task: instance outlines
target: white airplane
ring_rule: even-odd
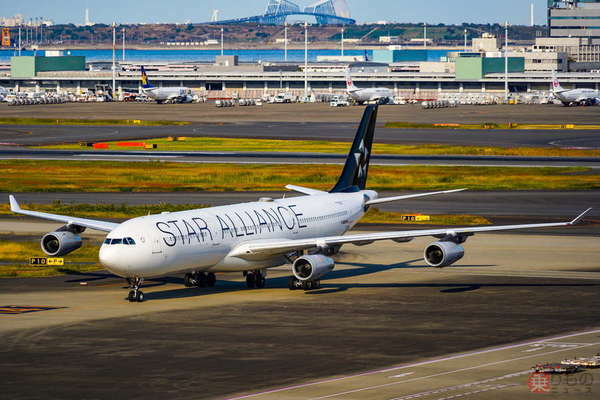
[[[600,104],[600,91],[592,89],[587,89],[585,88],[568,90],[563,88],[555,76],[552,83],[554,96],[566,106],[577,105],[583,105],[590,106]]]
[[[5,88],[0,86],[0,102],[5,101],[6,97],[8,96],[8,92]]]
[[[172,87],[158,88],[149,83],[148,77],[144,67],[142,65],[141,70],[142,93],[154,100],[159,104],[166,103],[189,103],[193,101],[194,94],[192,90],[186,87]]]
[[[394,96],[393,90],[386,88],[370,88],[360,89],[354,84],[349,68],[346,71],[346,82],[348,95],[358,103],[362,105],[367,102],[375,102],[378,104],[387,104]]]
[[[144,301],[144,295],[140,289],[145,279],[185,272],[185,286],[215,286],[215,272],[243,272],[248,288],[264,288],[268,268],[291,263],[290,290],[300,289],[311,290],[320,288],[320,280],[334,269],[335,262],[331,257],[347,244],[360,246],[383,240],[405,243],[417,237],[430,236],[438,239],[424,249],[424,260],[431,267],[441,268],[456,263],[464,256],[464,248],[460,245],[475,233],[517,229],[555,227],[573,225],[580,222],[589,209],[570,222],[538,224],[431,229],[345,235],[363,216],[371,206],[405,199],[457,192],[464,189],[383,198],[379,198],[377,192],[366,189],[367,178],[378,106],[368,106],[365,112],[339,180],[329,192],[291,185],[285,186],[306,196],[278,199],[265,199],[255,202],[138,217],[119,224],[21,209],[13,195],[9,196],[11,210],[15,213],[65,223],[62,227],[41,237],[41,246],[45,253],[54,257],[64,256],[82,246],[81,234],[88,228],[109,233],[99,251],[99,260],[107,270],[130,281],[129,301]]]

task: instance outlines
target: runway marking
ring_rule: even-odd
[[[494,390],[498,390],[510,387],[519,386],[518,384],[505,384],[503,385],[498,385],[478,390],[455,395],[441,398],[437,399],[438,400],[448,400],[457,398],[464,397],[471,395],[490,391]]]
[[[469,367],[459,369],[417,378],[415,378],[403,381],[391,383],[376,385],[329,395],[313,398],[310,400],[317,400],[336,397],[343,395],[381,388],[427,379],[448,375],[480,368],[492,366],[509,362],[517,361],[541,355],[547,355],[566,351],[568,349],[561,349],[543,353],[538,353],[531,355],[505,360]],[[591,343],[583,345],[572,349],[577,349],[596,345],[599,343]]]
[[[240,400],[259,396],[287,391],[336,382],[348,379],[360,377],[404,369],[417,367],[445,361],[449,361],[467,357],[479,355],[531,345],[544,341],[549,341],[560,340],[584,335],[600,333],[600,329],[580,332],[565,335],[555,336],[544,339],[538,339],[521,343],[514,344],[470,352],[414,363],[388,368],[373,370],[361,373],[347,375],[345,376],[318,381],[278,388],[256,393],[229,398],[228,400]],[[418,378],[406,381],[402,381],[402,383],[413,381]],[[560,352],[565,350],[563,349],[553,352]]]
[[[429,391],[408,395],[391,399],[392,400],[407,400],[427,396],[443,393],[451,391],[474,387],[475,386],[486,385],[490,383],[505,379],[516,377],[531,373],[530,369],[525,371],[522,371],[497,377],[475,382],[446,387]],[[480,391],[476,391],[474,392],[468,392],[468,394],[472,394]],[[467,393],[460,395],[455,395],[458,396],[466,395]],[[505,386],[506,384],[502,385],[496,385],[499,386]],[[455,396],[451,396],[446,398],[451,398]],[[509,384],[512,385],[519,385],[517,384]]]
[[[405,373],[397,375],[390,376],[389,378],[399,378],[407,376],[414,374],[414,372],[407,372],[409,373]]]

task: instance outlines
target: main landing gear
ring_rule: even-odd
[[[129,278],[127,280],[129,284],[131,289],[128,295],[127,300],[131,302],[144,302],[144,294],[140,289],[143,283],[144,279],[142,278]]]
[[[186,287],[214,287],[216,284],[216,278],[215,274],[211,272],[207,273],[203,272],[196,272],[192,273],[186,273],[184,277],[184,282]]]
[[[266,283],[266,270],[256,270],[254,271],[244,271],[244,275],[246,278],[246,284],[249,289],[255,288],[264,288]]]
[[[289,290],[302,290],[307,291],[321,289],[321,280],[307,281],[301,281],[293,276],[289,278],[288,285]]]

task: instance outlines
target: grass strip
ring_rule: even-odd
[[[101,126],[105,125],[109,126],[118,125],[123,125],[127,126],[131,125],[138,126],[176,126],[189,125],[191,122],[181,121],[155,121],[133,120],[109,119],[64,119],[42,118],[23,118],[17,117],[11,118],[7,117],[5,118],[0,118],[0,124],[13,125],[96,125]]]
[[[150,162],[77,161],[19,160],[0,160],[0,192],[185,192],[210,191],[280,191],[287,184],[307,186],[323,190],[329,190],[337,180],[342,166],[334,165],[272,165],[250,164],[213,164]],[[416,166],[371,166],[369,173],[369,188],[375,190],[445,190],[465,187],[474,190],[587,190],[600,189],[600,175],[588,168],[570,167],[544,168],[516,167]]]
[[[193,138],[186,137],[174,141],[168,138],[149,139],[138,142],[148,145],[156,145],[156,149],[149,149],[144,151],[196,151],[235,152],[309,152],[337,154],[347,154],[349,143],[339,142],[300,140],[242,139],[205,137]],[[537,156],[550,157],[600,157],[600,150],[563,149],[557,148],[514,148],[494,147],[437,145],[433,144],[419,145],[403,145],[374,143],[373,148],[374,154],[425,155],[463,155],[486,156],[516,156],[533,157]],[[92,147],[84,146],[77,144],[63,144],[65,145],[42,146],[36,147],[47,149],[85,150],[93,151]],[[143,147],[118,146],[118,142],[103,142],[109,145],[109,150],[130,151],[143,151]]]
[[[102,268],[98,262],[98,252],[100,244],[99,240],[91,240],[84,237],[84,243],[81,248],[65,257],[65,266],[55,267],[38,267],[29,265],[29,259],[32,257],[47,257],[40,248],[39,240],[11,241],[4,241],[0,242],[0,278],[23,277],[42,277],[85,272],[101,269]]]

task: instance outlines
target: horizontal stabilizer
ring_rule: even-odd
[[[293,185],[290,184],[285,187],[290,190],[308,195],[313,195],[326,194],[327,192],[319,190],[304,187]]]
[[[468,189],[454,189],[456,190],[451,190],[435,192],[416,194],[408,195],[383,198],[371,200],[364,204],[368,206],[378,204],[402,200],[436,195],[453,193],[460,192]]]

